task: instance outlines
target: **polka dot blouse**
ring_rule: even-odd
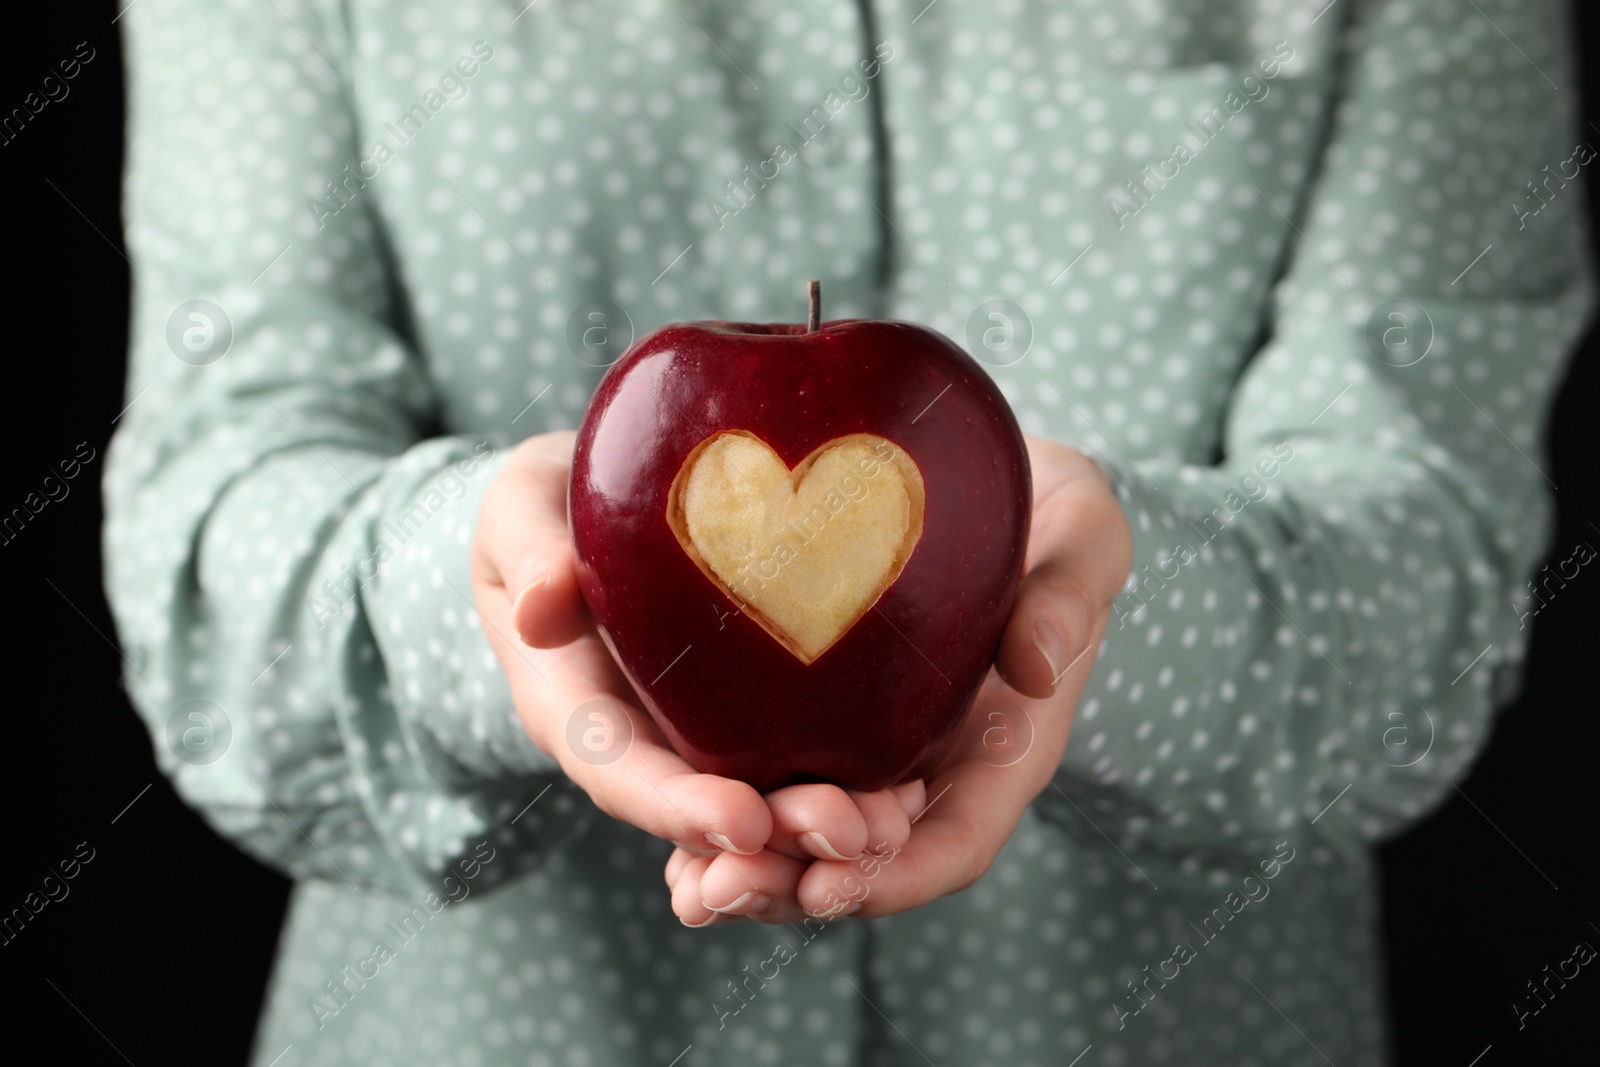
[[[124,14],[130,76],[127,230],[135,268],[132,375],[107,474],[109,585],[134,700],[178,789],[220,831],[297,882],[255,1050],[257,1064],[659,1065],[1362,1065],[1384,1058],[1371,843],[1431,809],[1475,756],[1524,656],[1530,575],[1551,531],[1541,432],[1550,395],[1591,304],[1580,178],[1599,136],[1575,124],[1564,8],[1546,0],[932,0],[143,0]],[[672,916],[660,872],[670,846],[601,815],[524,736],[470,600],[468,547],[480,497],[520,438],[576,424],[604,367],[633,336],[678,319],[797,321],[806,278],[822,278],[829,316],[915,319],[950,335],[985,363],[1027,431],[1081,447],[1107,467],[1133,529],[1136,557],[1056,778],[973,889],[879,921],[686,929]]]

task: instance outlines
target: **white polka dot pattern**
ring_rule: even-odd
[[[564,3],[553,0],[144,0],[125,14],[131,81],[127,235],[137,264],[131,406],[108,461],[108,581],[136,704],[158,736],[184,701],[212,700],[232,722],[231,747],[212,763],[159,753],[183,794],[243,847],[301,879],[256,1049],[259,1064],[1040,1064],[1085,1063],[1372,1064],[1382,1049],[1368,843],[1429,809],[1471,760],[1524,653],[1515,600],[1549,532],[1539,442],[1549,393],[1590,306],[1562,9],[1556,2],[1087,0]],[[466,554],[480,498],[515,440],[577,423],[604,363],[633,335],[684,318],[795,320],[808,277],[823,278],[829,315],[914,318],[975,346],[1028,430],[1088,449],[1111,473],[1134,532],[1136,561],[1057,777],[976,887],[914,912],[819,933],[746,924],[689,932],[673,921],[659,877],[665,846],[599,815],[523,734],[471,603]],[[1248,908],[1224,902],[1283,843],[1296,856]],[[781,942],[795,955],[775,979],[752,978]],[[616,336],[590,346],[591,312]]]

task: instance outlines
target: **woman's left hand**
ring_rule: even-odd
[[[1082,453],[1051,441],[1027,438],[1033,476],[1034,504],[1024,579],[992,670],[949,758],[926,783],[913,782],[874,794],[850,794],[831,786],[794,786],[767,795],[775,831],[766,848],[751,857],[727,852],[709,858],[676,849],[665,867],[675,912],[685,924],[697,926],[747,917],[770,923],[792,922],[806,917],[881,916],[908,910],[972,886],[988,869],[1030,802],[1049,785],[1065,750],[1075,710],[1109,619],[1112,602],[1131,570],[1131,531],[1104,472]],[[800,850],[783,827],[814,805],[856,805],[867,838],[863,855],[842,860],[814,858],[816,849]]]

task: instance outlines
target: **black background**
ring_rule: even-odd
[[[0,512],[8,512],[85,439],[98,454],[64,500],[47,505],[0,554],[8,651],[3,692],[5,772],[0,799],[5,834],[0,913],[7,912],[82,841],[96,851],[61,901],[49,905],[0,953],[5,1048],[53,1049],[52,1060],[77,1064],[244,1061],[270,964],[289,884],[222,841],[178,799],[154,765],[149,737],[125,701],[99,569],[100,477],[113,420],[121,410],[129,269],[122,255],[119,209],[123,102],[115,5],[8,5],[0,46],[0,104],[7,112],[84,39],[99,53],[72,83],[68,98],[48,105],[0,155],[0,216],[8,269],[3,287],[8,449],[0,469]],[[1450,1065],[1600,1061],[1600,968],[1588,967],[1520,1031],[1509,1004],[1526,982],[1570,955],[1577,940],[1600,946],[1600,871],[1592,794],[1600,729],[1593,689],[1600,579],[1586,570],[1538,616],[1524,691],[1502,714],[1487,752],[1445,807],[1382,851],[1392,1031],[1398,1063]],[[1600,333],[1590,333],[1554,410],[1546,471],[1558,486],[1559,527],[1549,560],[1566,559],[1579,541],[1600,542],[1592,427],[1600,372]],[[1600,58],[1600,13],[1583,4],[1574,26],[1580,56]],[[1599,62],[1584,72],[1585,115],[1600,125]],[[1594,202],[1595,166],[1584,173]]]

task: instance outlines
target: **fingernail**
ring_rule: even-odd
[[[552,573],[548,569],[541,572],[523,586],[516,596],[517,605],[533,590],[544,586],[548,584]]]
[[[714,907],[703,902],[703,906],[718,914],[736,913],[745,914],[758,914],[765,911],[771,904],[770,898],[764,894],[753,891],[747,891],[730,903],[722,907]]]
[[[739,850],[734,846],[729,838],[722,834],[706,831],[703,835],[706,841],[716,848],[744,856],[753,856],[760,852],[760,848],[750,851]]]
[[[1054,688],[1058,681],[1066,663],[1066,648],[1064,634],[1054,620],[1047,616],[1041,616],[1036,622],[1033,628],[1033,642],[1046,662]]]
[[[680,917],[680,923],[689,928],[701,928],[715,924],[723,919],[722,915],[714,912],[708,919],[700,923],[691,923],[685,920]]]
[[[840,911],[839,916],[842,917],[853,915],[860,911],[864,905],[860,902],[856,902],[849,905]]]
[[[552,573],[546,569],[524,586],[515,596],[512,608],[513,620],[521,617],[523,602],[532,591],[548,584]],[[524,644],[528,644],[526,637],[521,632],[519,627],[518,636]]]
[[[849,861],[858,858],[860,853],[855,856],[847,856],[842,854],[834,848],[825,836],[819,832],[811,831],[803,833],[799,836],[811,842],[815,848],[834,860]]]
[[[672,844],[676,847],[693,856],[707,858],[714,858],[719,855],[721,850],[713,846],[703,838],[698,842],[672,839]]]

